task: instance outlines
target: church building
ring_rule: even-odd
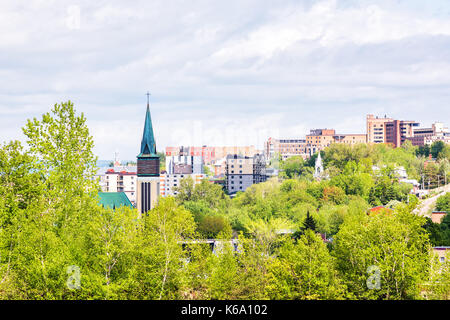
[[[156,145],[153,130],[149,105],[149,101],[147,101],[147,107],[140,153],[137,157],[137,183],[136,206],[140,214],[146,213],[157,205],[160,192],[160,159],[156,152]]]

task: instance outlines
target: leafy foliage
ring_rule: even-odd
[[[113,210],[99,206],[97,193],[100,187],[94,178],[96,158],[92,151],[94,145],[83,115],[78,115],[70,101],[56,106],[40,120],[29,120],[23,130],[27,146],[13,140],[0,146],[0,288],[0,299],[411,299],[420,297],[420,288],[426,287],[427,297],[436,299],[449,297],[449,266],[430,258],[430,245],[450,245],[450,219],[448,214],[439,225],[411,213],[419,200],[409,194],[411,185],[399,183],[396,170],[403,166],[411,178],[417,179],[423,174],[425,178],[444,176],[449,169],[448,146],[436,144],[428,149],[437,162],[425,162],[420,150],[408,143],[396,149],[386,145],[354,145],[334,144],[322,151],[327,179],[316,181],[312,175],[316,155],[306,161],[296,156],[280,162],[281,176],[253,186],[231,198],[224,193],[221,186],[204,181],[199,184],[188,178],[181,181],[176,197],[161,198],[157,206],[146,215],[140,216],[135,209],[123,207]],[[380,272],[380,289],[370,289],[367,284],[370,277],[366,269],[375,265]],[[370,207],[379,204],[393,208],[370,216],[366,213]],[[448,194],[438,199],[437,210],[447,210],[449,201]],[[73,270],[80,270],[78,288],[68,285],[75,281]],[[320,234],[326,234],[330,241],[323,241]],[[207,238],[215,239],[215,243],[205,242]]]

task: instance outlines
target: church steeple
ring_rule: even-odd
[[[136,203],[138,211],[142,214],[147,212],[153,208],[157,204],[160,193],[160,160],[158,155],[156,152],[156,145],[153,130],[149,105],[149,93],[147,93],[147,107],[145,121],[140,153],[137,157],[137,199]]]
[[[149,98],[147,100],[147,108],[146,112],[144,129],[141,144],[141,148],[140,155],[138,156],[149,155],[156,155],[156,145],[153,130],[150,111],[149,104]],[[149,93],[147,93],[147,97],[149,97]]]

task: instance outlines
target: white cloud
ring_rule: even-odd
[[[436,118],[448,123],[450,75],[450,23],[447,16],[436,13],[444,5],[420,2],[360,1],[303,1],[285,0],[273,3],[250,0],[215,2],[200,0],[191,2],[137,1],[126,3],[119,1],[0,1],[0,141],[20,136],[20,128],[26,119],[48,111],[54,103],[72,99],[78,110],[85,112],[96,142],[96,150],[101,158],[110,157],[117,148],[123,158],[133,158],[139,146],[145,108],[145,91],[151,90],[152,112],[158,148],[178,144],[257,144],[260,148],[266,136],[301,137],[314,127],[333,127],[342,132],[364,132],[365,113],[383,112],[396,117],[420,120],[427,125]],[[80,7],[80,29],[66,26],[69,6]],[[111,128],[122,128],[118,134]]]

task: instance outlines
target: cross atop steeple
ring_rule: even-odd
[[[147,95],[147,106],[149,106],[149,96],[151,95],[148,91],[146,95]]]

